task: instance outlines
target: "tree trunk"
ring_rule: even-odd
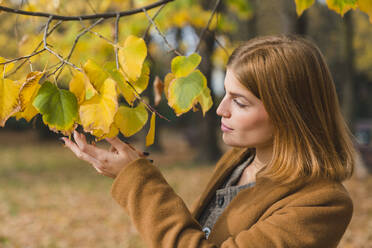
[[[203,131],[201,136],[199,145],[198,149],[199,153],[197,156],[198,161],[213,162],[217,161],[220,157],[222,153],[217,140],[217,129],[219,126],[220,121],[216,113],[217,106],[216,105],[216,97],[213,91],[211,90],[211,95],[214,103],[212,107],[206,114],[204,118],[205,120],[201,122],[201,127]],[[208,83],[208,87],[211,89],[211,79],[213,68],[212,57],[214,49],[214,43],[215,41],[214,36],[214,32],[210,31],[206,32],[200,48],[200,52],[203,59],[200,68],[202,72],[206,77]]]
[[[345,61],[345,68],[344,80],[342,90],[342,108],[344,116],[347,122],[351,129],[353,129],[354,115],[354,100],[355,90],[354,77],[355,73],[354,68],[354,59],[353,42],[354,32],[353,27],[352,12],[350,11],[345,14],[343,21],[345,30],[345,52],[346,56]]]

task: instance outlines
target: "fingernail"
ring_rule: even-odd
[[[151,154],[148,152],[143,152],[144,157],[145,156],[149,156]]]

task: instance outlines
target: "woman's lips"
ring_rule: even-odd
[[[227,126],[222,123],[221,124],[221,130],[224,132],[228,132],[234,130],[232,129],[231,128]]]

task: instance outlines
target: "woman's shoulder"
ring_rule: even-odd
[[[351,211],[353,210],[353,204],[351,196],[347,190],[341,182],[325,179],[319,179],[311,182],[306,183],[292,190],[292,194],[288,195],[288,201],[289,205],[300,205],[307,206],[305,205],[330,206],[335,205],[343,206],[347,208]]]

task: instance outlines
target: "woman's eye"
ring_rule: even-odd
[[[240,107],[246,107],[246,105],[240,103],[235,99],[233,99],[234,103],[235,103]]]

